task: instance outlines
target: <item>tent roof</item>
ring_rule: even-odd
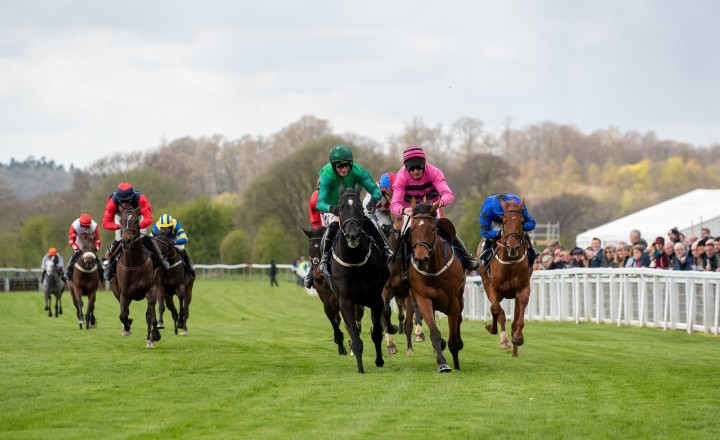
[[[687,236],[700,234],[700,228],[707,227],[715,234],[720,233],[720,189],[697,189],[687,193],[581,233],[576,236],[576,242],[577,246],[584,248],[590,245],[592,238],[596,237],[600,239],[603,245],[614,244],[618,241],[628,241],[630,231],[637,228],[648,243],[652,243],[656,237],[660,236],[667,239],[669,229],[676,227]]]

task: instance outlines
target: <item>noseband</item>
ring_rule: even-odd
[[[427,248],[430,257],[432,256],[434,251],[437,235],[437,231],[436,227],[437,219],[433,216],[423,215],[421,216],[413,216],[413,219],[425,219],[433,221],[433,234],[435,234],[435,238],[431,243],[427,241],[423,240],[418,241],[412,244],[413,252],[417,246],[422,246]]]
[[[525,239],[525,234],[516,232],[505,233],[505,219],[503,218],[502,228],[503,244],[507,251],[508,245],[508,241],[511,237],[515,237],[518,241],[518,245],[523,247],[524,251],[521,258],[515,260],[507,261],[500,259],[498,254],[494,255],[496,260],[503,264],[515,264],[520,262],[524,260],[527,253],[528,245]],[[506,215],[509,213],[517,213],[522,215],[522,211],[516,210],[507,210],[504,215]]]

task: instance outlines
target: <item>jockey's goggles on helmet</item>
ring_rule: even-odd
[[[334,163],[334,167],[337,169],[341,169],[347,167],[351,167],[352,165],[352,161],[345,161],[341,162],[338,162]]]
[[[413,172],[411,171],[421,170],[424,168],[424,164],[420,164],[422,165],[411,165],[406,167],[408,171]]]

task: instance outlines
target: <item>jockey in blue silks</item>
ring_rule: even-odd
[[[519,204],[523,201],[518,196],[508,193],[502,193],[498,194],[493,194],[487,198],[483,204],[479,218],[481,235],[484,239],[480,257],[484,267],[489,267],[489,263],[493,253],[493,248],[496,240],[500,237],[504,212],[501,201],[514,201]],[[530,216],[526,206],[523,206],[522,213],[524,219],[523,230],[527,232],[534,230],[536,225],[534,218]],[[525,238],[530,247],[528,249],[528,261],[531,266],[538,255],[537,251],[532,247],[532,243],[527,234]]]

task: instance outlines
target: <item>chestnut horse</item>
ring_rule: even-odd
[[[512,200],[501,201],[504,213],[503,217],[501,234],[496,243],[497,247],[494,251],[494,257],[490,261],[490,267],[485,269],[481,261],[479,271],[487,297],[491,304],[492,324],[486,325],[486,329],[492,334],[498,334],[498,321],[501,329],[500,338],[500,349],[510,348],[506,332],[506,318],[505,313],[500,303],[502,299],[515,299],[514,316],[512,323],[513,356],[518,357],[518,347],[524,344],[523,332],[525,311],[529,301],[530,291],[530,278],[532,274],[532,268],[528,263],[528,252],[531,247],[523,230],[524,218],[522,213],[525,202],[524,197],[519,204]],[[481,249],[482,242],[477,249],[479,253]]]
[[[94,313],[94,308],[98,286],[99,286],[100,278],[97,266],[97,260],[95,244],[90,239],[83,242],[81,250],[82,254],[74,264],[73,279],[67,282],[77,313],[78,325],[81,330],[84,324],[88,330],[96,327],[96,321]],[[83,315],[83,296],[86,296],[88,301],[86,313]]]
[[[413,250],[412,262],[409,272],[411,292],[430,331],[430,338],[436,355],[439,373],[451,371],[443,354],[446,344],[452,355],[455,369],[460,370],[458,354],[463,347],[460,330],[464,305],[465,272],[460,260],[455,254],[452,244],[452,237],[444,238],[439,233],[441,228],[446,235],[454,235],[454,229],[448,219],[437,219],[436,212],[440,206],[440,200],[432,204],[424,202],[417,205],[413,198],[411,205],[413,212],[410,222],[411,241]],[[445,313],[448,319],[449,334],[447,343],[442,337],[435,320],[435,310]]]
[[[162,339],[157,326],[156,311],[157,298],[154,286],[153,267],[152,259],[146,252],[143,247],[139,224],[140,208],[126,209],[121,212],[119,225],[122,239],[121,254],[118,260],[116,273],[110,282],[110,286],[120,305],[120,312],[119,319],[123,325],[122,336],[131,336],[131,325],[133,320],[129,316],[129,306],[132,301],[147,300],[146,317],[147,329],[146,348],[154,348],[153,342]]]
[[[331,286],[338,298],[340,309],[350,337],[351,347],[355,357],[358,373],[365,373],[362,361],[363,345],[355,319],[354,306],[359,305],[369,307],[371,311],[371,338],[375,346],[376,355],[375,364],[378,368],[384,365],[382,354],[382,318],[383,308],[382,289],[389,276],[389,270],[383,253],[363,229],[363,224],[367,227],[376,227],[365,219],[360,196],[360,187],[357,183],[354,188],[346,188],[341,184],[339,190],[339,201],[337,206],[338,218],[340,225],[332,251],[332,258],[330,262]]]
[[[313,273],[313,286],[322,302],[325,314],[331,325],[333,330],[335,345],[337,343],[338,355],[347,355],[347,351],[344,345],[344,334],[340,329],[341,319],[338,299],[325,278],[317,268],[322,254],[321,245],[321,241],[326,229],[325,226],[308,231],[302,228],[303,232],[309,239],[308,253],[311,266],[309,270]],[[359,305],[355,305],[355,319],[359,333],[361,330],[361,322],[364,315],[364,308]]]
[[[192,293],[195,277],[189,274],[185,283],[185,272],[190,269],[185,267],[183,261],[172,239],[168,237],[169,231],[161,229],[153,239],[159,252],[160,257],[166,259],[170,265],[169,269],[158,268],[154,274],[155,284],[158,294],[162,294],[162,298],[158,298],[159,304],[159,313],[158,328],[164,328],[163,315],[166,308],[170,310],[174,324],[174,331],[176,335],[187,336],[187,321],[189,317],[189,308],[192,298]],[[177,296],[179,309],[175,306],[174,299],[175,294]]]
[[[425,338],[421,324],[422,320],[416,303],[410,294],[409,283],[402,281],[406,256],[405,249],[405,243],[401,241],[400,236],[403,223],[403,217],[390,216],[394,219],[392,228],[388,237],[388,243],[395,253],[395,257],[389,266],[390,276],[383,289],[383,297],[384,303],[383,320],[386,333],[385,337],[388,354],[396,354],[398,350],[391,335],[398,333],[398,326],[392,325],[390,301],[395,298],[398,309],[398,321],[402,323],[407,342],[406,356],[415,355],[412,347],[413,329],[413,315],[415,319],[415,341],[422,342]]]

